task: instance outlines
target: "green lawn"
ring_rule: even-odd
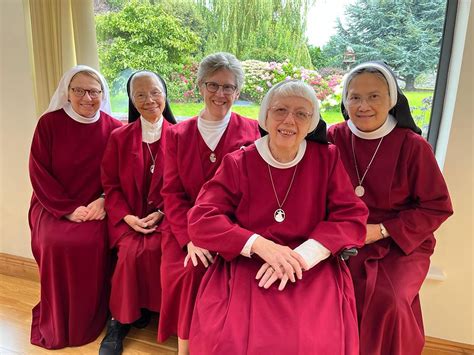
[[[416,91],[414,92],[407,92],[405,93],[412,108],[417,108],[412,113],[419,126],[428,125],[431,111],[431,107],[424,111],[420,109],[423,105],[421,101],[425,98],[433,95],[433,91]],[[182,117],[189,117],[197,115],[203,107],[203,103],[171,103],[172,110],[175,116]],[[126,94],[119,94],[111,98],[112,107],[114,112],[126,114],[128,107],[128,99]],[[254,104],[245,106],[234,105],[232,110],[244,116],[257,119],[259,110],[259,105]],[[340,122],[343,118],[338,107],[328,110],[321,113],[325,121],[329,124]]]

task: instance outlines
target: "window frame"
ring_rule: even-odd
[[[446,5],[445,17],[441,47],[438,65],[438,71],[435,84],[432,107],[431,109],[430,122],[428,130],[427,139],[430,144],[436,152],[436,148],[439,135],[444,106],[446,91],[448,80],[449,69],[452,52],[458,4],[458,0],[447,0]]]

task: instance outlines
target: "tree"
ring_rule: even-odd
[[[205,41],[206,45],[205,52],[226,51],[233,53],[241,60],[250,59],[257,59],[267,61],[282,61],[289,58],[294,64],[312,67],[305,38],[307,12],[313,1],[309,0],[195,0],[200,7],[210,28],[210,32]]]
[[[156,71],[166,76],[179,66],[189,62],[198,49],[200,42],[198,36],[187,27],[177,18],[165,12],[160,4],[154,4],[145,0],[134,0],[126,4],[120,12],[97,15],[96,20],[97,35],[99,50],[99,59],[102,72],[109,82],[113,82],[116,86],[123,86],[123,81],[120,77],[120,73],[129,70],[146,69]]]
[[[310,45],[309,44],[308,49],[312,64],[315,69],[319,69],[330,66],[330,59],[326,54],[320,47]]]
[[[332,58],[332,62],[342,65],[342,56],[347,46],[352,47],[356,54],[356,62],[360,63],[368,60],[383,60],[393,67],[401,80],[405,81],[405,88],[413,91],[415,79],[421,73],[434,70],[438,62],[444,19],[444,15],[446,0],[357,0],[354,4],[348,5],[345,12],[345,27],[338,20],[337,33],[323,49],[327,56]]]

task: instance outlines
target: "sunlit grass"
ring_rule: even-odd
[[[410,106],[413,110],[412,114],[419,126],[428,125],[431,111],[431,106],[426,110],[422,110],[423,105],[422,100],[433,95],[433,91],[416,91],[412,92],[405,92],[409,102]],[[175,116],[180,117],[190,117],[195,116],[204,108],[204,103],[177,103],[171,102],[171,108]],[[112,107],[114,112],[126,115],[128,108],[128,98],[126,94],[119,94],[112,97],[111,100]],[[232,106],[234,111],[244,116],[256,119],[258,119],[259,105],[255,104],[245,105],[246,106],[236,105]],[[338,107],[336,107],[321,113],[324,120],[329,124],[340,122],[344,119],[343,118]]]

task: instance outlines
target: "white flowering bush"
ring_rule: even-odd
[[[281,63],[273,62],[265,62],[254,60],[248,60],[241,63],[245,72],[245,83],[241,93],[242,98],[258,103],[260,102],[265,94],[273,85],[284,80],[298,79],[307,83],[313,87],[320,102],[322,110],[334,107],[339,105],[342,91],[341,83],[343,75],[335,74],[323,78],[317,71],[295,66],[288,60]]]

